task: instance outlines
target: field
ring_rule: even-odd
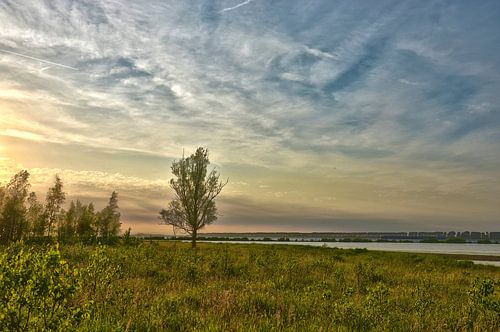
[[[189,244],[177,242],[143,242],[127,245],[104,246],[64,245],[58,246],[17,244],[0,249],[0,330],[16,330],[68,329],[117,331],[196,330],[264,331],[279,330],[343,331],[360,330],[432,331],[453,330],[500,331],[500,267],[477,266],[469,262],[438,255],[377,252],[300,246],[249,244],[200,244],[197,250],[189,249]]]

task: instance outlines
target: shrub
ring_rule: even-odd
[[[73,300],[81,289],[81,271],[77,269],[71,269],[68,264],[61,256],[58,245],[50,247],[46,250],[39,251],[26,247],[21,243],[10,245],[0,256],[0,330],[43,330],[66,329],[78,325],[83,319],[88,318],[88,306],[81,306]]]

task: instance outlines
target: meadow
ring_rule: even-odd
[[[49,244],[30,245],[18,243],[0,248],[0,330],[159,331],[225,330],[236,331],[308,330],[313,331],[395,331],[500,331],[500,267],[481,266],[449,257],[429,254],[396,253],[316,247],[252,244],[228,244],[200,243],[198,249],[191,249],[189,243],[166,241],[136,241],[130,238],[127,242],[110,246],[74,244],[61,245]]]

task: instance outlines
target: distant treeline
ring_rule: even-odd
[[[338,239],[332,238],[323,238],[319,239],[305,238],[296,238],[282,237],[278,238],[274,237],[263,237],[259,238],[243,237],[228,237],[212,236],[206,237],[200,236],[198,241],[239,241],[244,242],[248,241],[277,242],[357,242],[355,243],[364,242],[386,242],[409,243],[419,242],[424,243],[467,243],[468,241],[462,238],[450,238],[443,240],[439,240],[435,238],[428,238],[415,241],[410,240],[382,239],[372,239],[353,237],[355,238],[342,238]],[[175,240],[186,241],[190,240],[190,237],[184,236],[177,237],[159,236],[138,236],[138,237],[150,240]],[[493,244],[499,242],[487,239],[482,239],[477,241],[477,243],[484,244]]]
[[[244,233],[210,233],[200,234],[200,236],[211,239],[226,238],[234,239],[237,238],[248,238],[254,240],[260,240],[267,238],[272,240],[285,239],[304,241],[353,241],[357,242],[370,241],[421,241],[419,240],[432,241],[437,240],[444,241],[455,242],[471,241],[476,242],[488,240],[492,241],[496,241],[500,240],[500,232],[471,232],[467,231],[461,232],[449,231],[451,232],[313,232],[309,233],[291,232],[266,232]]]
[[[63,182],[56,174],[54,185],[49,188],[44,202],[40,202],[34,192],[30,192],[29,171],[23,170],[13,176],[11,180],[4,186],[0,186],[0,243],[7,243],[25,239],[34,240],[38,239],[57,238],[63,241],[71,241],[75,240],[87,242],[99,239],[106,242],[118,237],[121,223],[118,202],[118,194],[114,191],[111,195],[108,205],[100,211],[96,211],[93,203],[84,204],[80,201],[71,201],[68,210],[63,209],[67,194],[63,191]]]

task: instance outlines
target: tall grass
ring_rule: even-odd
[[[62,315],[58,326],[71,325],[74,329],[119,331],[128,330],[146,331],[163,330],[238,330],[242,331],[281,330],[396,330],[404,331],[457,330],[500,331],[500,269],[496,267],[480,266],[446,257],[424,254],[388,253],[315,247],[250,244],[200,244],[197,250],[189,249],[189,244],[172,242],[144,242],[134,246],[97,247],[78,245],[70,245],[59,248],[36,247],[31,249],[20,244],[1,250],[0,291],[4,292],[10,288],[5,279],[23,275],[12,258],[22,252],[40,253],[30,258],[36,261],[60,251],[56,266],[66,284],[69,277],[75,284],[67,293],[62,308],[67,308],[72,315]],[[0,313],[0,329],[9,329],[8,323],[15,324],[14,313],[2,316],[9,304],[9,295],[2,295]],[[36,321],[24,326],[40,327]],[[16,287],[30,288],[21,281]],[[29,274],[23,280],[29,280]]]

